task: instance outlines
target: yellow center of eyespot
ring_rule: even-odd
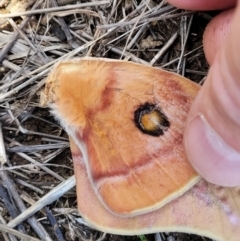
[[[142,128],[143,128],[147,131],[153,131],[159,128],[159,124],[163,121],[161,116],[158,111],[151,111],[153,112],[146,113],[141,116],[141,120],[140,120]]]

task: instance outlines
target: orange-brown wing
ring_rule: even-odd
[[[52,103],[54,112],[59,118],[69,134],[83,153],[88,175],[91,183],[98,197],[106,208],[116,214],[123,216],[131,216],[157,209],[185,192],[198,181],[198,177],[186,159],[182,143],[183,133],[187,114],[194,98],[199,90],[199,86],[175,74],[151,67],[124,61],[109,61],[101,59],[76,59],[60,63],[48,78],[46,87]]]
[[[88,223],[95,228],[104,232],[123,235],[135,235],[159,232],[181,232],[197,234],[211,238],[217,241],[239,241],[240,233],[240,187],[236,188],[225,188],[213,185],[202,180],[183,195],[177,198],[158,210],[134,217],[122,218],[112,214],[106,210],[97,197],[89,181],[86,171],[86,167],[76,146],[71,140],[71,147],[73,154],[73,159],[74,163],[77,189],[78,207],[80,213]]]

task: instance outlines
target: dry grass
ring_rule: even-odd
[[[95,56],[129,60],[161,67],[171,71],[177,72],[195,81],[200,82],[206,74],[208,67],[204,58],[201,42],[203,30],[208,20],[208,15],[175,9],[160,0],[145,1],[131,0],[116,1],[118,0],[83,1],[79,3],[74,0],[55,0],[37,1],[33,6],[30,0],[12,1],[4,1],[6,4],[0,10],[0,75],[0,119],[4,142],[0,135],[0,159],[2,166],[0,173],[0,229],[2,233],[1,240],[48,240],[140,240],[140,237],[123,237],[112,235],[106,235],[91,229],[77,214],[72,164],[67,135],[54,120],[47,109],[39,108],[39,93],[44,84],[44,80],[52,66],[57,61],[78,56]],[[170,241],[203,240],[207,239],[192,235],[171,233],[158,235],[146,235],[147,240],[166,240]],[[19,9],[12,6],[18,6],[20,1]]]

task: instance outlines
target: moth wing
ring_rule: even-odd
[[[81,129],[81,133],[74,132],[75,141],[79,147],[84,143],[87,155],[85,161],[89,177],[98,197],[107,208],[114,213],[121,216],[131,216],[157,209],[182,194],[197,182],[199,178],[185,157],[182,141],[187,114],[194,98],[199,90],[199,86],[178,75],[158,69],[125,61],[113,61],[109,62],[96,59],[91,60],[81,60],[77,71],[82,68],[88,69],[88,73],[96,72],[93,77],[96,87],[104,82],[103,90],[96,105],[88,114],[90,120],[87,128]],[[135,111],[144,105],[155,105],[169,122],[169,127],[160,135],[156,137],[142,132],[137,126],[134,116]],[[74,72],[74,77],[79,75]],[[81,76],[78,81],[83,81]]]
[[[101,59],[85,58],[65,61],[58,64],[48,78],[46,88],[47,96],[52,104],[54,112],[82,152],[89,179],[99,199],[108,210],[120,216],[133,216],[154,210],[164,205],[185,192],[200,179],[189,163],[184,153],[182,141],[187,114],[194,98],[199,90],[199,86],[180,76],[160,69],[124,61],[109,61]],[[136,112],[140,116],[150,108],[156,108],[158,117],[147,125],[148,121],[136,118]],[[148,131],[152,125],[160,126],[160,134],[154,135]],[[142,130],[139,126],[143,126],[146,130]]]

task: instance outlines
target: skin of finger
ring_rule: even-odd
[[[191,119],[199,113],[203,113],[209,124],[226,142],[229,145],[240,152],[240,99],[240,79],[239,81],[240,71],[239,65],[240,61],[240,29],[239,25],[240,21],[240,7],[238,7],[229,34],[217,53],[213,63],[209,71],[209,74],[201,91],[201,95],[198,96],[189,114],[189,119]]]
[[[210,126],[210,131],[202,128],[203,124],[209,126],[204,117],[205,116],[199,116],[193,121],[194,125],[192,126],[191,133],[192,138],[187,142],[186,134],[184,139],[186,151],[187,151],[189,159],[197,172],[206,180],[212,183],[222,186],[227,186],[231,187],[240,185],[240,177],[239,173],[240,169],[240,154],[230,147],[215,135],[211,127]],[[190,142],[194,142],[195,144],[191,146]],[[191,149],[188,149],[190,145]]]
[[[225,11],[221,13],[217,16],[213,18],[213,19],[207,26],[204,33],[203,39],[203,43],[205,55],[207,60],[210,65],[212,65],[214,59],[216,55],[216,54],[226,39],[228,35],[230,30],[230,26],[233,18],[233,14],[235,9],[231,9]]]
[[[195,0],[167,0],[170,4],[182,9],[195,10],[216,10],[232,8],[232,7],[236,6],[236,0]]]
[[[215,57],[206,80],[189,113],[184,139],[186,150],[196,150],[199,154],[199,149],[195,147],[201,141],[206,141],[206,138],[200,133],[195,130],[195,136],[200,139],[196,139],[192,134],[190,139],[186,136],[186,132],[189,137],[188,127],[196,116],[204,116],[207,122],[214,132],[218,133],[221,139],[231,148],[239,152],[240,153],[240,85],[240,70],[239,66],[240,58],[240,50],[239,46],[240,42],[240,31],[239,27],[240,19],[240,7],[238,6],[234,15],[230,31]],[[212,155],[208,160],[201,160],[199,157],[198,160],[190,160],[193,164],[194,167],[201,167],[200,174],[212,182],[223,185],[233,184],[233,182],[237,183],[239,179],[240,162],[232,161],[230,157],[222,158],[219,160],[216,155],[211,154],[211,149],[203,143],[198,145],[205,148],[203,151]],[[234,168],[239,171],[232,172]]]

